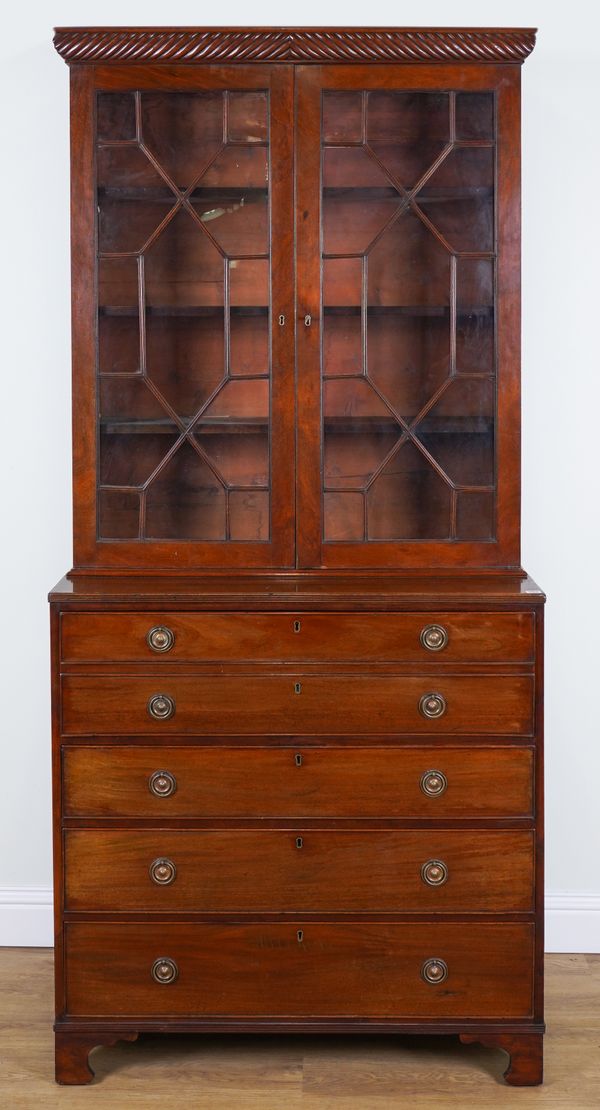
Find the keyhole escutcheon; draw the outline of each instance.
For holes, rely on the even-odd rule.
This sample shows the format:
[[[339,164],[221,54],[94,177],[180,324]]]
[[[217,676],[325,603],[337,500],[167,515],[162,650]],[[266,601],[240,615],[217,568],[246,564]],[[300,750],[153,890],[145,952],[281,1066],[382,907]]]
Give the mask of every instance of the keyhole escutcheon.
[[[303,838],[301,837],[297,837],[296,840],[296,848],[298,849],[302,849],[303,847]]]
[[[294,693],[296,694],[300,694],[302,690],[302,684],[299,682],[295,682],[294,685]]]
[[[293,625],[293,629],[294,633],[299,633],[301,629],[301,624],[300,620],[294,620]]]
[[[302,754],[298,753],[294,756],[295,761],[295,765],[298,767],[302,766],[303,760]]]

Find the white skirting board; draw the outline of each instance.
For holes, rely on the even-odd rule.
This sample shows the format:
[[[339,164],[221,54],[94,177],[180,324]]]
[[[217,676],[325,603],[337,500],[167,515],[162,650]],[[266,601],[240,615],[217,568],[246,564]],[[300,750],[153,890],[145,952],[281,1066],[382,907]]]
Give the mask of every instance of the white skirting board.
[[[600,894],[569,892],[549,892],[546,896],[546,952],[573,952],[600,953]],[[53,945],[52,890],[48,888],[0,888],[0,947],[48,947]]]
[[[547,892],[545,899],[545,950],[550,953],[571,952],[594,954],[600,953],[600,893]]]
[[[54,942],[52,893],[52,888],[14,888],[0,887],[0,947],[52,947]]]

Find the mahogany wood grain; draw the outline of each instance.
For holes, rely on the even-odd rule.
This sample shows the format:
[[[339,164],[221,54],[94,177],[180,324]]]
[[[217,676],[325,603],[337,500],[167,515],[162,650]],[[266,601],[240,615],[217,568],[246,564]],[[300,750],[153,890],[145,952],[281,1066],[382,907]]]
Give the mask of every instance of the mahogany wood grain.
[[[467,65],[477,61],[491,63],[502,61],[520,65],[534,48],[536,30],[531,28],[351,28],[194,28],[172,27],[61,27],[55,29],[53,45],[67,63],[146,63],[153,66],[160,61],[175,61],[179,63],[208,62],[222,64],[243,61],[301,63],[373,60],[433,63],[453,59]]]
[[[134,1032],[111,1033],[111,1032],[88,1034],[67,1033],[56,1031],[55,1036],[55,1078],[57,1083],[61,1085],[84,1085],[92,1082],[95,1073],[88,1059],[89,1054],[94,1047],[115,1045],[118,1041],[135,1042],[139,1035]]]
[[[533,909],[533,833],[522,831],[411,831],[235,830],[176,831],[160,829],[139,831],[77,829],[65,833],[65,910],[80,911],[173,913],[182,910],[204,913],[402,912],[525,913]],[[430,860],[442,860],[449,876],[441,886],[430,886],[422,876],[422,867]],[[166,886],[157,885],[150,875],[153,862],[166,857],[175,867],[175,878]]]
[[[64,613],[61,618],[61,653],[64,662],[155,662],[159,665],[179,661],[232,661],[273,662],[293,661],[314,662],[329,660],[371,662],[413,661],[433,664],[441,662],[523,662],[533,660],[533,617],[531,613],[432,613],[410,614],[304,613],[272,614],[243,612],[206,614],[158,611],[147,613]],[[432,652],[422,645],[419,635],[428,624],[441,624],[449,636],[444,649]],[[175,635],[171,650],[158,654],[147,644],[147,634],[154,626],[167,626]]]
[[[163,609],[222,610],[263,610],[322,609],[326,611],[370,610],[399,611],[476,611],[537,609],[545,603],[545,594],[525,572],[507,575],[500,572],[445,574],[423,568],[419,574],[380,572],[374,574],[323,571],[228,575],[205,572],[197,576],[125,573],[107,573],[102,576],[79,574],[73,571],[59,581],[49,595],[50,602],[66,609],[83,608],[88,611],[109,607],[118,611]]]
[[[545,796],[544,789],[545,767],[544,712],[544,611],[542,607],[536,614],[536,717],[535,798],[536,828],[536,870],[534,883],[536,910],[535,990],[534,995],[535,1017],[541,1023],[544,1019],[544,1000],[545,992],[544,969],[545,943]],[[541,1062],[542,1048],[541,1042],[538,1049],[538,1056]],[[532,1052],[535,1056],[535,1045]]]
[[[540,1083],[543,1021],[543,593],[520,569],[520,64],[534,46],[530,29],[59,29],[55,45],[71,65],[74,571],[52,591],[52,655],[57,1081],[90,1082],[89,1050],[144,1031],[451,1032],[509,1052],[508,1083]],[[173,360],[162,330],[113,316],[99,323],[96,300],[97,203],[109,178],[95,177],[97,94],[130,112],[113,133],[115,157],[133,155],[149,193],[127,192],[133,228],[141,229],[148,212],[157,159],[142,147],[146,103],[164,104],[171,94],[206,92],[221,100],[223,135],[240,146],[239,190],[264,184],[264,140],[235,129],[236,102],[223,90],[268,94],[269,205],[240,236],[232,241],[225,273],[250,247],[271,252],[269,314],[252,260],[229,292],[236,313],[246,300],[253,313],[235,328],[213,309],[227,306],[227,277],[218,297],[202,267],[211,224],[180,255],[161,252],[161,231],[127,257],[149,254],[155,292],[186,279],[200,312],[206,357],[239,376],[241,365],[266,368],[265,337],[269,327],[271,396],[260,382],[238,380],[239,410],[248,424],[210,431],[212,449],[229,456],[232,482],[253,489],[270,478],[271,502],[237,503],[245,532],[203,492],[204,532],[184,489],[172,491],[198,540],[160,541],[171,518],[169,499],[154,492],[154,530],[139,494],[138,542],[117,484],[136,451],[148,476],[170,421],[129,441],[133,369],[145,375],[148,342],[176,393],[197,348],[187,324],[173,326]],[[384,325],[360,326],[364,374],[380,359],[394,375],[418,362],[421,345],[433,354],[420,376],[410,368],[399,395],[409,417],[438,386],[437,371],[486,377],[488,393],[470,384],[464,405],[450,400],[453,478],[447,539],[423,486],[393,470],[392,494],[376,501],[371,543],[360,540],[347,503],[330,502],[325,530],[321,506],[323,479],[356,489],[390,432],[386,413],[378,447],[372,434],[373,401],[360,401],[361,382],[322,401],[321,348],[347,376],[344,316],[341,354],[326,348],[321,312],[353,309],[352,261],[332,279],[320,257],[323,233],[349,258],[356,198],[330,195],[346,185],[355,152],[331,136],[323,201],[321,153],[323,94],[338,106],[365,89],[356,140],[380,129],[394,91],[423,106],[441,89],[448,105],[444,143],[464,145],[464,94],[485,93],[485,138],[477,183],[495,202],[495,312],[490,281],[472,283],[473,260],[492,256],[487,205],[465,248],[453,240],[464,191],[453,152],[421,199],[426,207],[446,189],[461,189],[458,207],[437,206],[451,244],[428,223],[445,255],[439,265],[426,245],[420,267],[442,319],[411,322],[412,265],[385,235],[369,261]],[[375,153],[358,175],[369,236],[404,187],[383,182]],[[459,290],[481,308],[478,347],[466,369],[460,362]],[[108,458],[97,447],[99,410],[123,421]],[[359,415],[363,448],[354,468],[340,416]],[[174,647],[162,656],[149,650],[145,634],[157,624],[173,628]],[[430,654],[418,639],[429,622],[448,628],[448,647]],[[495,520],[486,491],[476,528],[468,517],[468,497],[493,482],[497,492]],[[158,858],[172,858],[177,874],[169,886],[157,887],[148,870]],[[176,711],[169,720],[153,720],[147,706],[154,693],[173,697]],[[486,445],[466,439],[456,417],[487,420]],[[448,881],[432,888],[420,876],[426,859],[442,859]],[[448,963],[448,979],[429,985],[420,974],[427,958]],[[444,696],[445,714],[429,720],[418,709],[422,694]],[[174,775],[175,792],[157,798],[148,787],[157,770]],[[171,985],[152,979],[152,964],[169,957],[179,971]],[[427,797],[421,783],[428,770],[448,780],[442,794]],[[368,317],[369,271],[364,264],[360,299]],[[323,450],[322,402],[334,442]],[[216,173],[221,187],[234,188],[231,166]],[[406,151],[414,190],[418,150]],[[144,304],[143,261],[134,304]],[[97,350],[107,383],[96,389]],[[97,496],[97,467],[111,496]],[[458,538],[461,506],[467,505],[464,538]],[[368,501],[361,526],[370,531]]]
[[[186,676],[92,676],[67,675],[62,678],[62,726],[64,735],[146,734],[150,735],[239,733],[244,734],[329,732],[344,735],[365,732],[468,735],[482,733],[531,735],[533,725],[533,682],[529,676],[468,676],[424,674],[419,676],[309,675],[299,670],[294,675]],[[446,698],[447,708],[443,716],[430,720],[419,711],[420,698],[433,690]],[[146,707],[155,694],[167,694],[176,704],[175,714],[168,720],[154,720]]]
[[[379,747],[340,746],[320,748],[282,747],[173,746],[107,747],[87,744],[63,748],[63,801],[65,817],[115,817],[152,818],[160,822],[175,818],[321,818],[420,817],[434,821],[446,818],[527,818],[533,814],[533,754],[530,749],[515,747]],[[149,780],[156,770],[168,770],[176,780],[176,791],[168,797],[157,797],[149,791]],[[430,769],[441,770],[449,782],[445,792],[436,797],[426,795],[421,788],[422,775]]]
[[[65,926],[68,974],[67,1013],[72,1016],[218,1015],[241,1016],[366,1016],[526,1018],[531,1016],[533,977],[533,926],[528,924],[463,923],[443,924],[306,924],[299,918],[286,924],[69,924]],[[430,985],[421,978],[422,963],[431,957],[445,960],[449,972],[445,982]],[[156,983],[151,976],[152,964],[159,958],[174,959],[179,975],[172,984]]]
[[[465,1034],[460,1034],[460,1043],[467,1044],[481,1043],[487,1047],[503,1049],[509,1056],[509,1062],[503,1076],[508,1084],[514,1086],[537,1086],[543,1083],[543,1037],[542,1033],[514,1034]]]
[[[93,70],[75,66],[70,72],[70,101],[71,231],[71,318],[72,376],[73,505],[73,542],[75,563],[89,560],[96,531],[96,489],[95,478],[96,456],[96,327],[95,280],[96,206],[94,174],[95,158],[95,99]]]

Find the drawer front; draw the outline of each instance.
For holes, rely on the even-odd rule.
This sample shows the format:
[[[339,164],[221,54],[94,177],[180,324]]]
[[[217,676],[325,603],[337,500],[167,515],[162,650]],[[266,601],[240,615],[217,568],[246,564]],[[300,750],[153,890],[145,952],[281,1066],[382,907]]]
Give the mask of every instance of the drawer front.
[[[313,734],[387,733],[392,734],[531,734],[533,727],[533,680],[531,676],[494,676],[418,675],[412,676],[316,675],[299,673],[295,675],[189,676],[64,676],[62,680],[62,724],[65,735],[104,734]],[[421,711],[422,700],[433,692],[438,696],[435,706],[444,706],[443,714],[430,719]],[[154,719],[150,712],[153,697],[159,698],[161,712],[167,695],[174,711],[168,719]]]
[[[287,923],[233,924],[66,924],[67,1014],[80,1017],[149,1016],[317,1017],[529,1018],[532,1012],[534,926],[524,923],[321,924],[297,920]],[[442,982],[428,983],[423,976],[429,960],[445,962],[448,976]]]
[[[65,837],[66,866],[65,909],[75,911],[122,911],[234,913],[322,912],[530,912],[532,908],[534,843],[531,831],[335,831],[311,830],[222,830],[194,831],[164,830],[70,830]]]
[[[173,746],[105,747],[88,744],[63,748],[63,811],[68,817],[199,818],[236,818],[287,817],[293,818],[420,817],[436,819],[458,817],[530,817],[533,811],[533,752],[529,748],[506,747],[464,748],[430,747],[251,747]],[[151,792],[159,772],[168,772],[160,795]],[[424,776],[433,770],[433,794],[424,791],[432,782]]]
[[[64,662],[230,661],[234,662],[323,661],[425,662],[444,661],[520,662],[533,660],[533,614],[527,613],[220,613],[63,613],[61,620],[61,649]],[[421,634],[432,625],[443,629],[427,637],[434,650],[422,643]],[[167,629],[155,636],[157,650],[147,642],[153,629]]]

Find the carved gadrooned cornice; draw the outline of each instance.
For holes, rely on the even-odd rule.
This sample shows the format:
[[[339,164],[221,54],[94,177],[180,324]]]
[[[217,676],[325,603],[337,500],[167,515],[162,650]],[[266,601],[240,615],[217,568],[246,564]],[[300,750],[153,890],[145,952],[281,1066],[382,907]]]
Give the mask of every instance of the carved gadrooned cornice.
[[[230,63],[235,62],[332,63],[399,62],[422,63],[450,62],[495,63],[522,63],[534,48],[535,29],[339,29],[179,28],[56,28],[53,44],[67,63]]]

